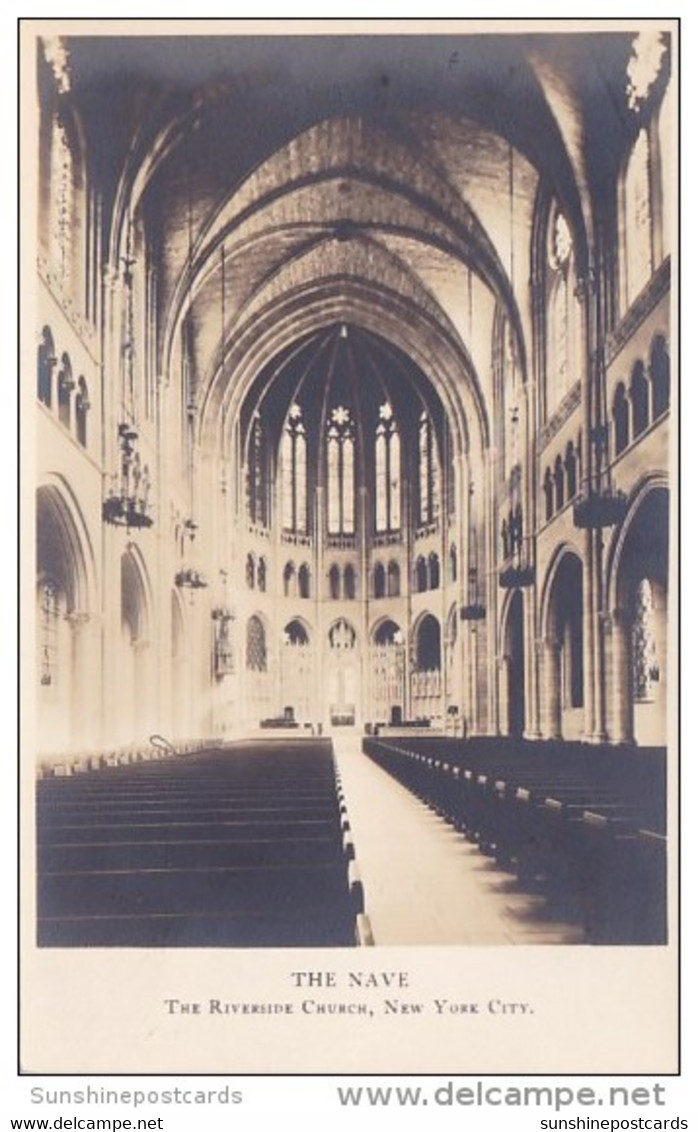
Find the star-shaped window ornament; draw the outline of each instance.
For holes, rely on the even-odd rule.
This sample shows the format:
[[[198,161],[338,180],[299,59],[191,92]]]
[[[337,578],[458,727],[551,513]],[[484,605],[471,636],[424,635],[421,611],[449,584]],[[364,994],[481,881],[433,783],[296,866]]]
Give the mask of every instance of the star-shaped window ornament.
[[[392,407],[387,401],[381,405],[379,409],[379,416],[381,420],[387,421],[391,420],[393,416],[393,412]]]
[[[289,410],[289,418],[294,421],[299,419],[302,415],[302,411],[300,405],[297,403],[293,403]]]
[[[348,424],[351,418],[349,410],[341,405],[332,410],[331,414],[331,418],[334,423],[340,426]]]

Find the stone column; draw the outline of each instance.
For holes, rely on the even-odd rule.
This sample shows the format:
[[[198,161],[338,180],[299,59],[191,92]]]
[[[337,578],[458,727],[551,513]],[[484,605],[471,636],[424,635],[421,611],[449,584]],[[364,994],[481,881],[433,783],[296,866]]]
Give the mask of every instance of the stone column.
[[[607,694],[607,700],[611,740],[615,743],[629,743],[634,741],[633,720],[633,696],[631,630],[631,619],[624,609],[616,609],[606,622],[606,633],[609,682]]]
[[[497,660],[497,735],[509,735],[509,730],[510,660],[509,656],[499,656]]]
[[[542,685],[542,717],[541,721],[543,737],[547,739],[560,739],[562,735],[561,674],[561,644],[557,641],[546,639],[540,642],[542,655],[543,680]]]

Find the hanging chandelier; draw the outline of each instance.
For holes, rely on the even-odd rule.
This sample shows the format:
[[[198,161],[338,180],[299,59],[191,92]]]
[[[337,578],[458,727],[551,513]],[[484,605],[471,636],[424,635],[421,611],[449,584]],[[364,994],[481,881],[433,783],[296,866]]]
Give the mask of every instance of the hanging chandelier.
[[[207,587],[208,583],[202,573],[195,568],[187,567],[177,572],[175,576],[175,584],[180,588],[187,588],[193,590],[199,589]]]
[[[120,450],[120,471],[114,482],[112,491],[103,501],[102,513],[103,519],[108,524],[133,529],[144,529],[152,526],[153,520],[149,513],[148,499],[150,488],[149,477],[146,470],[141,470],[139,457],[136,448],[138,434],[132,426],[122,422],[118,427],[118,439]]]
[[[193,591],[207,587],[208,583],[204,575],[197,569],[193,567],[183,567],[175,574],[175,585],[180,588],[185,588]],[[191,542],[193,543],[199,525],[191,518],[185,521],[184,526],[188,533]]]

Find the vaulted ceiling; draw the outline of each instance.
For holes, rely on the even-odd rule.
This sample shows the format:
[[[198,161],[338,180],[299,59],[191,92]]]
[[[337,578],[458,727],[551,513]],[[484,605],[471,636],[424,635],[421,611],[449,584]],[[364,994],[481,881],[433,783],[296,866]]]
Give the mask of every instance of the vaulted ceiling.
[[[530,349],[529,289],[534,208],[539,187],[557,198],[573,234],[578,268],[583,271],[593,243],[596,204],[612,186],[632,128],[625,92],[633,32],[549,34],[281,36],[76,37],[69,40],[72,95],[81,117],[93,170],[112,216],[110,255],[121,256],[128,215],[140,218],[157,268],[161,366],[168,370],[183,315],[191,310],[195,365],[203,388],[229,379],[237,363],[230,343],[261,327],[290,323],[301,302],[317,311],[317,320],[331,322],[345,314],[372,331],[422,323],[451,344],[486,404],[491,390],[491,353],[495,308],[504,308],[519,336],[523,359]]]

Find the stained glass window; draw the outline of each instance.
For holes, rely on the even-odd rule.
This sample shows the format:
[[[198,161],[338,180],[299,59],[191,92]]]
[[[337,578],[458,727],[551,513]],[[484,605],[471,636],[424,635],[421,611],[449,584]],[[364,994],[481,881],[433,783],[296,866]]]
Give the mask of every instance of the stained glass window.
[[[399,530],[400,524],[401,498],[400,488],[401,478],[401,449],[400,438],[391,405],[387,401],[379,408],[379,421],[376,427],[375,446],[376,480],[375,488],[376,492],[375,499],[376,531],[380,533]]]
[[[439,510],[439,475],[437,445],[431,418],[426,410],[421,413],[419,421],[419,522],[424,525],[432,523],[438,518]]]
[[[253,421],[250,435],[248,461],[248,508],[251,521],[267,527],[269,518],[268,505],[268,460],[266,430],[262,420],[258,414]]]
[[[293,404],[289,411],[282,438],[281,461],[282,517],[284,529],[298,533],[306,533],[308,525],[307,492],[307,436],[301,408],[298,404]]]
[[[246,653],[246,666],[249,671],[267,672],[267,660],[266,637],[264,626],[258,616],[252,616],[249,620],[247,626]]]
[[[341,405],[332,410],[327,428],[327,513],[328,533],[333,534],[353,534],[355,529],[354,499],[355,495],[355,445],[354,426],[349,410]]]

